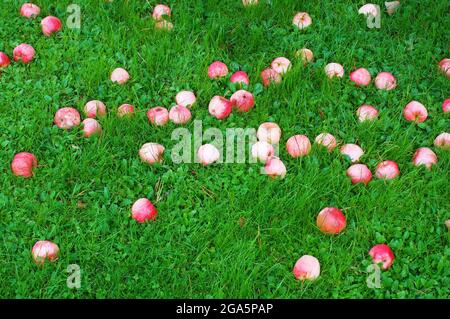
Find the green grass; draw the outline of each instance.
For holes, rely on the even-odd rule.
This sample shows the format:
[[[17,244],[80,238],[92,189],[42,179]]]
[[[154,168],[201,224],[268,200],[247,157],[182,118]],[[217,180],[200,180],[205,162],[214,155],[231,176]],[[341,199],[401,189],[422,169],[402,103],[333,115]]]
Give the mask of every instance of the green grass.
[[[78,1],[82,11],[81,30],[65,29],[49,39],[41,35],[40,18],[52,14],[66,21],[68,1],[39,0],[41,17],[30,21],[17,14],[23,1],[9,0],[0,3],[0,49],[11,57],[14,46],[25,41],[37,50],[36,60],[27,65],[13,63],[0,76],[0,295],[4,298],[166,298],[170,297],[303,298],[448,298],[450,294],[450,238],[443,222],[450,217],[449,192],[450,153],[433,147],[433,140],[440,132],[449,130],[449,117],[440,110],[443,100],[449,97],[450,81],[437,71],[437,62],[449,55],[449,22],[447,1],[406,1],[394,16],[382,15],[381,29],[367,29],[365,18],[356,12],[365,1],[311,1],[263,0],[254,8],[244,9],[240,0],[170,0],[174,30],[170,33],[155,31],[150,14],[157,1]],[[176,126],[150,127],[144,113],[154,105],[173,106],[175,94],[182,89],[193,89],[199,98],[192,119],[202,119],[204,128],[255,127],[265,121],[276,121],[283,129],[281,156],[288,170],[285,180],[272,180],[259,173],[259,164],[215,165],[205,168],[198,164],[172,164],[169,150],[177,143],[169,138]],[[264,90],[256,96],[256,107],[247,114],[234,113],[223,122],[210,117],[207,106],[211,96],[232,94],[226,84],[209,80],[206,67],[215,60],[223,60],[232,70],[243,68],[251,78],[250,92],[258,89],[259,74],[276,56],[286,56],[294,65],[281,84]],[[334,134],[341,144],[356,142],[366,151],[362,161],[373,170],[380,160],[391,159],[400,165],[401,177],[389,183],[374,179],[368,186],[352,185],[344,174],[349,164],[336,150],[330,154],[315,147],[306,159],[290,159],[283,146],[289,136],[304,133],[312,139],[324,130]],[[106,103],[110,114],[100,121],[105,133],[99,138],[84,139],[79,128],[68,132],[53,127],[53,116],[58,108],[71,105],[82,111],[85,102],[96,98]],[[397,257],[392,268],[382,273],[382,289],[369,289],[366,285],[369,248],[378,243],[389,243]],[[387,93],[372,86],[356,89],[347,77],[353,67],[366,67],[374,76],[381,71],[391,71],[398,79],[398,88]],[[326,206],[343,207],[349,225],[339,236],[325,236],[314,226],[317,213]],[[317,281],[303,284],[295,280],[291,271],[296,260],[305,253],[318,257],[323,272]],[[29,250],[40,238],[54,241],[62,249],[59,261],[40,268],[33,263]],[[9,166],[15,152],[28,151],[36,155],[40,163],[32,179],[13,177]],[[141,196],[151,199],[159,211],[157,222],[139,225],[130,218],[130,205]],[[143,143],[153,141],[166,146],[165,163],[149,167],[140,162],[137,151]],[[402,108],[413,98],[427,106],[430,116],[422,126],[408,123],[402,117]],[[440,161],[431,171],[411,165],[414,150],[423,146],[432,147]],[[354,111],[364,102],[378,107],[381,117],[372,124],[358,124]],[[82,271],[81,289],[73,291],[66,286],[68,264],[78,264]],[[345,79],[329,81],[323,74],[323,67],[330,62],[340,62],[346,69]],[[304,31],[294,30],[291,21],[296,11],[309,11],[314,24]],[[126,67],[133,79],[124,86],[113,85],[108,76],[115,67]],[[314,51],[315,62],[304,68],[293,53],[304,46]],[[114,112],[121,103],[132,103],[138,111],[133,119],[118,119]],[[383,6],[384,1],[371,1]],[[78,209],[80,201],[87,205]]]

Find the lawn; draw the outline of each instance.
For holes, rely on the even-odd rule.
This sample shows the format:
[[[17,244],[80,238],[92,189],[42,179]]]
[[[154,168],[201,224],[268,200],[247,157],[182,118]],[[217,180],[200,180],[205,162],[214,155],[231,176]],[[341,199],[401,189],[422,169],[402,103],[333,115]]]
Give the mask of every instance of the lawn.
[[[18,14],[23,1],[7,0],[0,3],[0,49],[11,57],[15,45],[29,42],[36,50],[36,58],[29,64],[13,63],[0,74],[0,297],[5,298],[450,298],[450,235],[443,222],[450,218],[449,152],[432,146],[436,135],[449,130],[450,116],[442,112],[442,103],[450,94],[450,80],[437,69],[438,61],[450,56],[450,24],[447,1],[404,1],[392,17],[382,12],[380,28],[368,29],[365,17],[357,13],[365,1],[315,1],[261,0],[256,7],[244,8],[240,0],[182,0],[165,2],[172,8],[172,32],[156,30],[150,13],[159,1],[77,1],[81,9],[81,29],[71,29],[66,26],[68,1],[38,0],[42,12],[37,19],[27,19]],[[145,111],[157,105],[173,107],[176,93],[186,89],[194,91],[198,99],[192,110],[192,120],[183,127],[193,131],[194,120],[201,120],[204,128],[257,128],[262,122],[273,121],[281,126],[280,157],[288,168],[285,179],[273,179],[260,173],[261,164],[174,164],[169,153],[177,142],[170,137],[174,129],[181,127],[170,122],[161,128],[149,124]],[[306,134],[312,142],[321,131],[333,134],[340,144],[357,143],[366,151],[361,161],[373,171],[379,162],[389,159],[399,163],[400,177],[389,182],[375,178],[367,185],[352,185],[345,172],[351,163],[336,150],[330,153],[314,144],[309,156],[293,159],[284,146],[290,135]],[[221,122],[208,113],[208,103],[215,94],[230,97],[234,88],[225,80],[210,80],[207,73],[209,64],[219,59],[228,65],[230,73],[242,68],[250,77],[249,91],[255,93],[255,106],[249,113],[234,112]],[[108,106],[108,116],[99,119],[104,131],[100,137],[84,138],[80,127],[65,132],[53,124],[54,113],[63,106],[73,106],[82,113],[86,101],[101,100]],[[390,245],[396,257],[392,268],[381,273],[381,289],[367,288],[370,247],[383,243]],[[373,84],[358,88],[349,80],[348,74],[357,67],[367,68],[373,76],[382,71],[393,72],[399,85],[392,91],[377,90]],[[315,226],[318,212],[329,205],[341,208],[347,219],[347,228],[338,235],[325,235]],[[262,88],[259,74],[279,55],[292,60],[292,67],[280,84]],[[291,271],[301,255],[313,255],[320,261],[321,273],[316,281],[296,281]],[[24,151],[34,153],[40,162],[31,179],[13,176],[10,166],[14,154]],[[58,260],[40,267],[34,264],[30,250],[38,239],[56,242],[61,252]],[[140,224],[130,217],[132,203],[143,196],[151,200],[158,209],[157,221]],[[146,141],[165,145],[164,162],[152,166],[142,163],[137,152]],[[404,120],[402,108],[411,100],[421,101],[429,111],[428,119],[420,125]],[[418,147],[431,147],[440,161],[430,170],[412,165],[412,156]],[[50,37],[43,37],[39,20],[48,15],[58,16],[63,22],[62,31]],[[374,105],[380,112],[378,120],[359,124],[355,111],[363,103]],[[69,289],[66,284],[70,264],[77,264],[81,270],[81,288]],[[322,69],[329,62],[340,62],[346,70],[343,78],[328,79]],[[132,79],[121,87],[108,80],[112,70],[118,67],[127,69]],[[309,12],[314,23],[300,31],[291,22],[297,11]],[[115,112],[122,103],[134,104],[137,113],[132,118],[119,118]],[[305,46],[314,52],[314,62],[304,66],[294,53]],[[372,0],[383,9],[385,1]]]

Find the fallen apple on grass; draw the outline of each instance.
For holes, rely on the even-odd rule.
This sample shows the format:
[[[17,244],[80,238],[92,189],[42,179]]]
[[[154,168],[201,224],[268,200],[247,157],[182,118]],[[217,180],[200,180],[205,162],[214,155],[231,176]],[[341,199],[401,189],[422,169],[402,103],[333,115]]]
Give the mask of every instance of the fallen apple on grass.
[[[269,176],[273,178],[278,178],[278,177],[282,179],[285,177],[286,173],[286,168],[283,162],[277,157],[273,156],[266,161],[265,168],[265,173]]]
[[[50,241],[44,240],[40,240],[42,241],[37,241],[32,248],[32,251],[31,251],[34,262],[38,265],[43,265],[46,261],[47,260],[51,262],[53,262],[57,260],[59,256],[59,251],[60,253],[59,247],[54,243]]]
[[[449,150],[450,148],[450,133],[444,132],[443,132],[436,137],[434,141],[434,145],[439,148],[441,148],[445,150]]]
[[[297,28],[301,30],[306,28],[310,26],[312,24],[312,20],[309,14],[305,12],[300,12],[296,13],[292,21],[292,22]]]
[[[20,10],[20,14],[24,17],[29,18],[36,18],[40,13],[40,8],[36,5],[32,3],[24,3],[21,8]]]
[[[313,60],[314,56],[313,52],[309,49],[307,48],[303,48],[299,50],[295,53],[295,55],[296,57],[301,59],[302,63],[305,65]]]
[[[171,11],[169,7],[165,5],[161,4],[159,4],[155,6],[152,14],[153,19],[157,21],[160,21],[164,19],[164,16],[170,17],[171,15]]]
[[[416,150],[413,156],[413,163],[416,167],[417,166],[425,165],[427,169],[431,170],[433,164],[434,166],[438,161],[437,155],[429,148],[425,147],[423,147]]]
[[[379,244],[374,246],[370,249],[369,254],[372,258],[373,262],[376,264],[382,264],[381,268],[385,270],[391,267],[393,263],[395,258],[393,252],[389,246],[385,244]]]
[[[215,61],[209,66],[208,70],[208,74],[209,78],[214,79],[215,79],[227,76],[228,74],[228,68],[226,64],[220,61]]]
[[[35,50],[34,49],[31,45],[27,44],[21,44],[14,48],[13,53],[13,57],[14,61],[20,61],[26,64],[30,62],[34,59],[35,54]]]
[[[442,105],[442,109],[444,113],[449,113],[450,111],[450,98],[445,100],[444,101]]]
[[[98,122],[98,121],[92,118],[86,118],[82,123],[83,129],[83,133],[84,137],[88,138],[95,134],[100,134],[102,131],[101,125]]]
[[[319,213],[316,220],[316,224],[320,231],[327,234],[337,234],[341,232],[345,229],[346,225],[346,218],[340,209],[333,207],[327,207],[322,210]]]
[[[148,110],[147,115],[149,122],[157,126],[162,126],[166,124],[169,120],[169,112],[166,108],[158,106],[159,107],[155,107]]]
[[[361,122],[367,121],[371,121],[375,120],[378,116],[379,112],[377,109],[370,105],[363,105],[359,107],[356,112],[359,120]]]
[[[147,221],[151,221],[156,219],[158,213],[156,208],[154,206],[151,201],[146,198],[140,198],[133,204],[131,210],[132,214],[132,218],[138,222],[139,223],[143,223]]]
[[[375,176],[380,179],[394,179],[399,176],[400,173],[398,165],[396,162],[390,160],[386,160],[378,164],[375,171]]]
[[[146,143],[140,148],[139,153],[139,155],[142,161],[151,165],[157,163],[162,162],[163,158],[163,154],[165,150],[164,146],[161,145],[156,143]]]
[[[305,135],[294,135],[287,140],[286,147],[288,153],[294,158],[307,156],[309,153],[311,149],[311,144],[309,138]]]
[[[341,154],[344,155],[348,156],[350,158],[351,162],[355,162],[359,161],[359,160],[364,153],[364,152],[362,149],[362,148],[355,144],[353,144],[349,143],[351,144],[346,144],[341,147],[340,150]]]
[[[94,100],[87,102],[84,108],[84,112],[87,117],[90,118],[94,118],[98,116],[105,116],[106,114],[106,108],[105,104],[101,101],[97,100]]]
[[[0,52],[0,69],[5,68],[10,64],[10,60],[8,56],[3,52]]]
[[[72,107],[66,107],[59,109],[55,114],[54,118],[54,122],[59,128],[64,129],[70,129],[76,126],[80,125],[81,120],[79,112],[76,109]]]
[[[281,82],[282,79],[280,74],[273,69],[271,68],[267,68],[261,72],[261,76],[262,82],[265,87],[267,87],[273,83],[277,84]]]
[[[231,96],[230,100],[234,108],[235,108],[240,112],[247,112],[251,110],[249,109],[252,109],[254,105],[254,99],[253,95],[249,92],[245,90],[238,90]]]
[[[169,114],[169,119],[175,124],[185,124],[190,121],[190,120],[192,116],[190,111],[187,107],[180,105],[175,105],[170,109]]]
[[[179,91],[181,92],[177,93],[175,100],[176,100],[177,105],[181,105],[185,107],[190,108],[196,103],[196,97],[194,93],[190,91]]]
[[[266,163],[268,159],[272,157],[275,153],[274,147],[270,144],[265,141],[259,141],[252,145],[251,151],[252,157],[253,158],[263,163]]]
[[[209,165],[219,160],[220,156],[220,152],[219,151],[214,145],[210,144],[205,144],[201,146],[200,146],[197,152],[197,155],[200,162],[202,164],[205,166]]]
[[[376,88],[382,90],[387,90],[387,91],[395,89],[397,85],[397,83],[396,79],[391,73],[387,72],[380,72],[376,77],[374,81],[375,83]]]
[[[329,152],[332,152],[335,148],[337,146],[337,142],[334,136],[328,133],[321,133],[315,138],[315,142],[320,145],[327,148]]]
[[[242,71],[238,71],[234,73],[233,73],[231,77],[230,78],[230,82],[233,83],[239,83],[241,88],[243,84],[248,85],[249,85],[249,78],[246,72]]]
[[[350,73],[350,80],[356,84],[356,86],[367,86],[370,84],[371,80],[371,75],[367,69],[363,68],[360,68]]]
[[[33,170],[33,169],[37,167],[38,164],[37,159],[33,154],[26,152],[22,152],[15,155],[11,163],[11,169],[14,175],[23,177],[28,178],[32,177],[34,175]]]
[[[134,106],[130,104],[123,104],[118,108],[117,113],[117,114],[119,117],[132,116],[134,113]]]
[[[224,119],[228,117],[232,111],[232,102],[223,97],[219,96],[214,96],[211,100],[208,107],[209,113],[213,116],[220,120]]]
[[[445,58],[439,62],[439,67],[442,73],[443,73],[448,77],[450,77],[450,58]]]
[[[62,29],[62,25],[61,21],[57,17],[51,16],[46,16],[41,22],[42,31],[44,35],[48,37]]]
[[[320,274],[320,264],[317,258],[313,256],[308,255],[304,255],[298,259],[294,266],[293,271],[292,271],[295,278],[302,281],[309,280],[314,280],[318,278]]]
[[[337,63],[330,63],[325,66],[325,72],[326,74],[329,78],[338,77],[340,78],[343,77],[345,72],[343,67],[341,64]]]
[[[280,140],[281,136],[281,129],[276,123],[272,122],[266,122],[261,124],[258,128],[257,133],[257,137],[259,141],[264,141],[270,144],[278,144]]]
[[[427,119],[428,115],[427,109],[426,109],[424,105],[417,101],[410,101],[405,107],[403,111],[403,115],[406,120],[408,121],[412,121],[417,123],[421,123],[425,121]]]
[[[287,58],[283,57],[278,57],[273,60],[271,64],[271,68],[277,72],[277,73],[282,74],[286,73],[289,69],[291,67],[291,63]]]
[[[370,182],[372,178],[372,174],[368,167],[364,164],[353,164],[348,168],[346,173],[348,177],[350,177],[352,184],[363,183],[366,185]]]
[[[117,68],[113,70],[113,71],[110,78],[112,82],[117,83],[120,85],[122,85],[126,83],[130,78],[130,76],[128,72],[125,69],[121,68]]]

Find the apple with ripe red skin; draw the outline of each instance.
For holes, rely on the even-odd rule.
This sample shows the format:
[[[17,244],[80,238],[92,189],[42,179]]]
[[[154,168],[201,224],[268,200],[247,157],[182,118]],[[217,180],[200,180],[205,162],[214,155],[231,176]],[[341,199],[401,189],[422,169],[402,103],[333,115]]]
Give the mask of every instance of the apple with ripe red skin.
[[[356,84],[356,86],[366,86],[370,84],[371,80],[371,76],[368,70],[364,68],[360,68],[350,73],[350,80]]]
[[[169,112],[166,108],[158,106],[158,107],[151,108],[147,113],[147,117],[150,123],[151,123],[157,126],[162,126],[166,124],[169,120]]]
[[[319,261],[314,257],[309,255],[305,255],[298,259],[293,269],[293,273],[296,279],[301,281],[310,280],[314,280],[318,278],[320,274],[320,265]]]
[[[380,244],[376,245],[370,249],[369,253],[372,258],[373,262],[377,264],[382,263],[382,264],[381,268],[385,270],[391,267],[394,261],[395,257],[392,250],[391,249],[388,245],[384,244]]]
[[[259,141],[252,145],[251,152],[253,158],[263,163],[266,163],[268,159],[272,157],[275,153],[274,147],[270,144],[264,141]]]
[[[265,169],[265,173],[271,177],[273,178],[277,178],[278,177],[282,179],[285,177],[286,173],[286,168],[283,162],[277,157],[273,156],[266,161]]]
[[[126,83],[130,78],[130,76],[128,72],[125,69],[121,68],[117,68],[113,70],[113,71],[110,78],[112,82],[117,83],[120,85],[122,85]]]
[[[370,182],[372,178],[372,174],[368,167],[366,165],[362,164],[352,164],[347,170],[347,176],[351,178],[351,180],[352,184],[363,183],[366,185]]]
[[[321,133],[315,138],[315,142],[327,148],[329,152],[332,152],[337,145],[337,142],[334,136],[328,133]]]
[[[32,3],[26,3],[24,4],[23,4],[20,10],[21,17],[22,16],[28,18],[36,18],[40,13],[40,8],[36,5]]]
[[[450,134],[446,132],[443,132],[436,137],[434,141],[434,145],[439,148],[441,148],[445,150],[449,150],[450,148]]]
[[[139,223],[143,223],[147,221],[151,221],[156,219],[158,213],[156,208],[154,206],[151,201],[146,198],[139,198],[133,205],[131,209],[132,214],[132,218],[135,220]]]
[[[309,153],[311,149],[311,144],[308,137],[305,135],[294,135],[287,140],[286,147],[288,153],[294,158],[307,156]]]
[[[190,110],[188,108],[181,105],[175,105],[170,109],[169,114],[169,118],[173,123],[178,124],[186,124],[190,120],[192,115],[191,114]]]
[[[214,145],[210,144],[205,144],[201,146],[200,146],[197,152],[197,155],[200,162],[201,163],[205,166],[209,165],[219,160],[220,156],[220,152],[219,151]]]
[[[449,113],[450,111],[450,98],[448,99],[447,99],[443,102],[442,107],[443,112],[445,113]]]
[[[372,121],[376,119],[378,117],[379,111],[375,108],[373,106],[364,104],[358,108],[356,113],[360,122],[368,121]]]
[[[254,107],[254,99],[253,95],[249,92],[245,90],[238,90],[240,91],[236,91],[231,97],[230,100],[233,106],[234,107],[240,112],[247,112]]]
[[[38,163],[36,158],[33,154],[26,152],[22,152],[15,155],[11,163],[11,169],[14,175],[23,177],[28,178],[32,177],[34,175],[33,170],[33,169],[37,167]]]
[[[34,59],[35,54],[35,50],[34,49],[31,45],[27,44],[19,44],[13,51],[13,58],[15,62],[20,61],[26,64],[30,62]]]
[[[409,121],[413,121],[417,123],[421,123],[425,121],[427,119],[428,115],[428,114],[427,110],[424,105],[417,101],[410,101],[405,107],[403,111],[403,115],[406,120]]]
[[[227,76],[228,74],[228,68],[226,64],[220,61],[215,61],[209,66],[208,70],[208,74],[209,78],[214,79],[215,79]]]
[[[267,68],[261,72],[261,77],[263,85],[266,87],[273,83],[277,84],[281,82],[281,75],[273,69],[271,68]]]
[[[57,260],[59,256],[59,251],[60,253],[59,247],[54,243],[50,241],[45,240],[43,241],[37,241],[33,247],[32,250],[32,255],[33,259],[37,265],[42,265],[48,260],[49,262],[53,262]]]
[[[337,234],[344,230],[346,226],[346,218],[340,209],[333,207],[327,207],[322,210],[319,213],[316,220],[317,227],[324,233],[329,234]]]
[[[79,113],[75,108],[69,107],[65,107],[60,109],[55,113],[54,122],[59,128],[66,129],[70,129],[74,127],[79,125],[81,121],[81,118]]]
[[[399,176],[400,173],[398,165],[396,162],[389,160],[381,162],[377,165],[375,174],[377,178],[384,179],[394,179]]]
[[[83,126],[83,135],[88,138],[95,134],[100,134],[102,131],[101,125],[98,122],[98,121],[92,118],[87,118],[82,122]]]
[[[364,153],[364,151],[358,145],[349,143],[351,144],[346,144],[341,147],[340,151],[342,155],[346,155],[350,158],[351,162],[355,162],[359,161],[359,160]]]
[[[62,24],[60,20],[56,17],[52,16],[49,16],[44,18],[41,22],[42,31],[44,35],[48,37],[57,32],[61,30],[62,26]]]
[[[242,71],[238,71],[234,73],[233,73],[231,77],[230,78],[230,82],[233,83],[239,83],[241,88],[243,84],[248,85],[249,85],[249,78],[246,72]]]
[[[190,108],[194,105],[196,101],[196,97],[194,93],[190,91],[180,91],[176,96],[176,101],[177,105],[181,105],[185,107]]]
[[[211,100],[208,107],[209,113],[213,116],[220,120],[224,119],[228,117],[232,111],[232,102],[223,97],[219,96],[214,96]]]
[[[165,149],[162,145],[155,143],[145,143],[141,148],[139,151],[139,155],[142,161],[151,165],[160,162],[162,162],[163,158],[163,154]]]
[[[134,106],[130,104],[123,104],[118,108],[117,113],[119,117],[130,116],[132,116],[134,113]]]
[[[341,64],[337,63],[330,63],[325,66],[325,72],[326,74],[329,78],[338,77],[340,78],[343,77],[345,72],[343,67]]]
[[[5,68],[10,64],[10,60],[8,56],[3,52],[0,52],[0,69]]]
[[[422,147],[422,148],[417,149],[413,156],[413,164],[416,166],[425,165],[427,169],[431,170],[433,164],[434,166],[438,161],[437,155],[430,149],[426,147]]]
[[[259,141],[264,141],[269,143],[270,144],[278,144],[280,140],[281,136],[281,129],[276,123],[272,122],[265,122],[260,125],[257,131],[257,137]]]
[[[88,102],[87,102],[84,108],[85,115],[89,118],[94,118],[98,116],[105,116],[106,114],[106,108],[105,104],[101,101],[97,100],[93,100]]]
[[[271,64],[271,68],[277,72],[277,73],[282,74],[286,73],[289,69],[291,67],[291,63],[287,58],[283,57],[278,57],[273,60]]]
[[[153,19],[157,21],[160,21],[164,19],[164,16],[166,16],[170,17],[171,15],[171,11],[169,7],[165,5],[161,4],[159,4],[155,6],[152,14]]]
[[[374,82],[377,89],[390,91],[396,88],[397,84],[396,78],[390,73],[388,72],[380,72],[376,77]]]
[[[450,77],[450,60],[449,58],[445,58],[439,62],[439,67],[441,71],[442,72],[448,77]]]

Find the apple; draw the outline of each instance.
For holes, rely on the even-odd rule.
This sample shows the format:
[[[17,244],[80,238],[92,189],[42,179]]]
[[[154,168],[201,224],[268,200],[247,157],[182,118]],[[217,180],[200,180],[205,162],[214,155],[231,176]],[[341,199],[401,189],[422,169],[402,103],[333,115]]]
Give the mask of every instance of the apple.
[[[151,108],[147,113],[147,117],[150,123],[151,123],[157,126],[162,126],[166,124],[169,120],[169,112],[166,108],[158,106],[158,107]]]
[[[233,106],[234,107],[240,112],[247,112],[254,107],[254,99],[253,95],[249,92],[245,90],[238,90],[240,91],[236,91],[231,97],[230,100]]]

